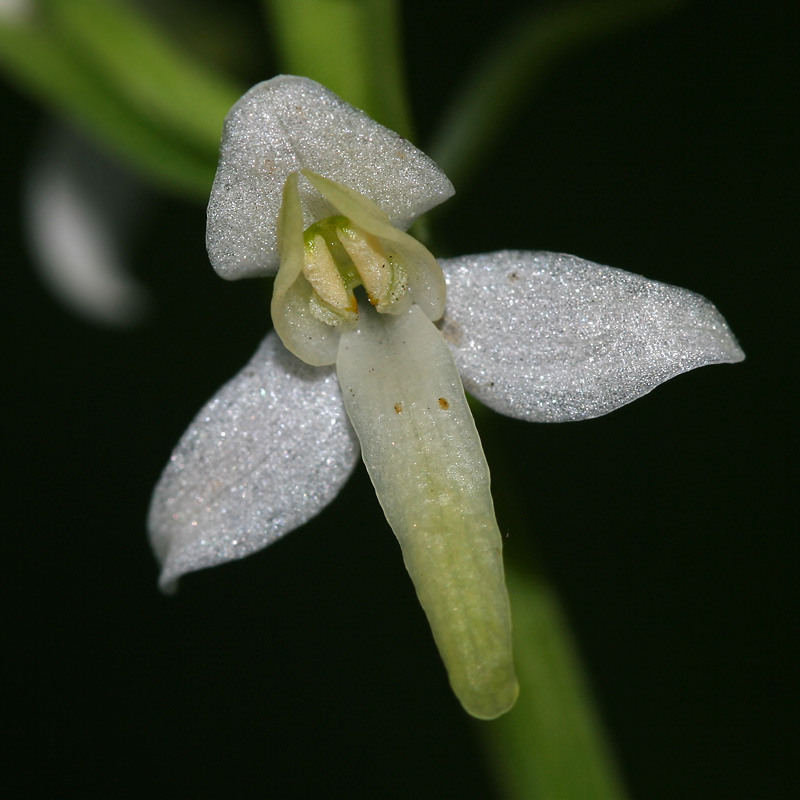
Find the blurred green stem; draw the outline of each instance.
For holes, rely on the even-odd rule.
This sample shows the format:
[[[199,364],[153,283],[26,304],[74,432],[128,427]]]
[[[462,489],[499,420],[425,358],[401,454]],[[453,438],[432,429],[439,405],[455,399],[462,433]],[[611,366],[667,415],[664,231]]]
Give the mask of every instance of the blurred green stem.
[[[514,657],[520,692],[516,706],[507,714],[491,722],[476,725],[476,734],[483,741],[491,770],[506,800],[624,800],[627,796],[588,681],[561,602],[538,559],[528,499],[531,491],[530,472],[519,473],[509,460],[500,441],[508,437],[509,425],[487,411],[478,424],[492,470],[492,485],[501,529],[516,532],[503,554],[512,613]]]
[[[309,77],[323,84],[354,106],[361,109],[382,124],[408,138],[412,138],[412,128],[401,58],[398,6],[395,0],[263,0],[270,19],[270,31],[276,44],[282,70],[288,73]]]
[[[485,742],[497,780],[509,800],[622,800],[626,797],[586,683],[569,629],[556,594],[538,570],[507,562],[507,580],[512,608],[516,668],[521,688],[517,705],[505,716],[481,727],[480,734]]]
[[[574,0],[543,7],[538,3],[526,9],[500,32],[482,58],[477,59],[470,75],[462,82],[460,91],[452,98],[427,152],[440,166],[460,191],[485,162],[488,151],[500,143],[500,136],[511,122],[521,104],[525,105],[556,62],[590,42],[623,30],[684,5],[687,0]]]

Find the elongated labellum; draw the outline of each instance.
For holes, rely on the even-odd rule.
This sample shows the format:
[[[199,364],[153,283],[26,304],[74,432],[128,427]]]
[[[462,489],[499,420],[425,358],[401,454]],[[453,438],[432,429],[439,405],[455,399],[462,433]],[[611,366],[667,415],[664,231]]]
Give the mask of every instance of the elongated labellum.
[[[378,314],[361,303],[358,330],[341,335],[337,368],[346,408],[361,443],[362,455],[383,510],[400,543],[403,556],[446,667],[452,688],[466,710],[474,716],[488,720],[505,712],[514,704],[518,691],[512,660],[510,609],[504,580],[501,536],[495,518],[490,489],[488,467],[453,359],[439,331],[417,305],[400,316]]]

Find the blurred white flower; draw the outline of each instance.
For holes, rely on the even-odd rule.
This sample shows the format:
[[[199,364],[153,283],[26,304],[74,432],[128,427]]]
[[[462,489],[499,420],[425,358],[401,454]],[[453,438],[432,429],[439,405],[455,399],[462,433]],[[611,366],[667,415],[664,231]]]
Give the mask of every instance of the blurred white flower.
[[[34,0],[0,0],[0,20],[7,22],[16,22],[29,20],[33,15],[35,11],[35,4]]]
[[[77,134],[62,127],[55,127],[48,131],[34,153],[25,188],[24,217],[34,263],[45,283],[66,306],[89,321],[123,328],[138,323],[148,311],[150,302],[147,291],[131,274],[125,255],[125,248],[140,219],[142,188],[121,164],[103,154]]]

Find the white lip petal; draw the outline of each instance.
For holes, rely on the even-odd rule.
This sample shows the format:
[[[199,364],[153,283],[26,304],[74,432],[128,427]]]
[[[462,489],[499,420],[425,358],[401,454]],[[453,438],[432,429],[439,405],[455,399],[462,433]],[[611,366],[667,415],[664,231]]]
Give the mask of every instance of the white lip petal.
[[[448,282],[447,305],[441,328],[452,350],[466,389],[490,407],[503,414],[530,421],[553,422],[585,419],[603,415],[651,391],[659,384],[683,372],[708,364],[740,361],[745,357],[722,316],[708,300],[689,291],[568,255],[540,252],[505,251],[440,261]]]
[[[382,315],[368,309],[360,315],[358,331],[342,334],[336,365],[348,413],[358,434],[364,460],[384,512],[401,545],[404,560],[429,621],[453,689],[469,714],[489,720],[508,710],[518,695],[511,650],[511,623],[501,555],[502,541],[494,514],[486,461],[452,356],[441,335],[419,307],[415,306],[399,316]]]
[[[347,419],[335,371],[309,367],[287,351],[274,332],[267,336],[249,363],[204,406],[181,439],[155,491],[150,509],[149,526],[152,545],[162,564],[161,587],[172,591],[180,575],[254,553],[310,519],[335,498],[356,464],[359,452],[357,440]]]
[[[283,75],[253,86],[233,107],[225,122],[218,169],[208,208],[207,246],[212,265],[222,277],[233,279],[273,274],[278,266],[276,226],[283,184],[290,173],[306,168],[345,185],[373,200],[388,216],[393,226],[405,229],[418,216],[454,194],[452,185],[436,164],[412,144],[348,104],[321,85],[306,78]],[[301,188],[301,200],[306,213],[306,225],[331,213],[326,202],[306,183]]]

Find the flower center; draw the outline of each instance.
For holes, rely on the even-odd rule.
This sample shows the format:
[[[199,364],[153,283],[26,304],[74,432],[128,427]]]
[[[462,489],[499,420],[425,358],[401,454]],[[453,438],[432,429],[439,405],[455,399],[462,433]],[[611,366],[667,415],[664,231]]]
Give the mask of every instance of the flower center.
[[[306,363],[319,366],[335,363],[342,333],[356,329],[361,322],[355,290],[361,286],[377,312],[394,316],[403,314],[416,304],[430,320],[439,320],[444,310],[446,286],[442,270],[430,252],[418,241],[392,224],[387,214],[369,199],[355,190],[308,170],[303,170],[287,176],[277,227],[280,267],[275,279],[271,308],[275,329],[286,347]],[[305,228],[303,207],[298,186],[300,177],[315,191],[333,213]]]
[[[331,216],[312,224],[303,234],[304,254],[302,272],[314,291],[310,299],[311,310],[315,317],[326,324],[334,326],[357,316],[358,306],[353,290],[359,286],[363,286],[369,300],[378,312],[385,312],[403,298],[408,288],[407,272],[400,260],[386,253],[379,239],[365,231],[344,216]]]

